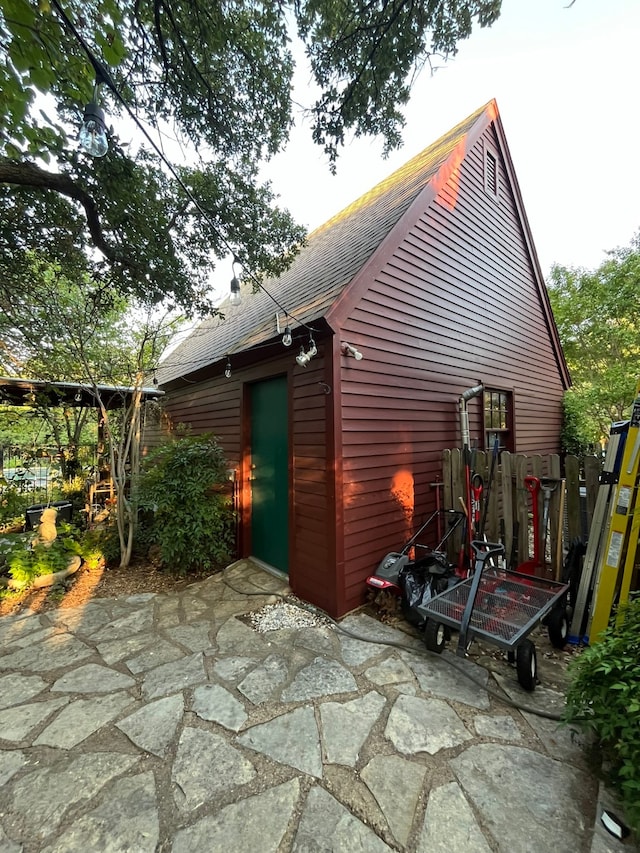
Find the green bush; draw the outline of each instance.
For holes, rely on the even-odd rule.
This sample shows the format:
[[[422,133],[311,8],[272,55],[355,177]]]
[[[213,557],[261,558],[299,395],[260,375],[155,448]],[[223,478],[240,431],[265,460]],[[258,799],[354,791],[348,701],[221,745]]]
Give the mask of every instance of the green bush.
[[[0,502],[0,528],[9,528],[16,524],[24,524],[25,509],[34,502],[33,494],[19,490],[16,486],[9,485],[3,487],[1,491]]]
[[[148,542],[159,547],[162,566],[183,574],[191,570],[215,568],[230,557],[234,544],[233,508],[229,499],[220,490],[227,482],[227,464],[214,436],[204,435],[196,437],[181,437],[152,451],[145,461],[138,492],[140,508],[153,514],[145,524],[145,535]]]
[[[27,543],[17,543],[7,555],[6,561],[9,573],[13,580],[26,586],[30,585],[37,577],[61,571],[67,568],[71,558],[75,552],[75,548],[69,546],[73,540],[58,538],[47,547],[40,543],[31,548]]]
[[[602,749],[606,763],[610,768],[610,782],[619,793],[627,818],[636,833],[640,833],[640,597],[619,610],[619,619],[604,632],[600,641],[586,649],[571,662],[569,669],[571,680],[566,699],[564,721],[595,735]]]

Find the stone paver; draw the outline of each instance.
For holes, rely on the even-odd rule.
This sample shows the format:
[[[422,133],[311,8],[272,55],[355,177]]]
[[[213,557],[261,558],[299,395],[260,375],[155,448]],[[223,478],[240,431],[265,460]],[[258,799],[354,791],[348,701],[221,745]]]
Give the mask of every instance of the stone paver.
[[[288,668],[286,660],[276,655],[271,655],[249,673],[245,677],[238,685],[238,690],[255,705],[265,702],[272,697],[277,689],[284,684],[288,676]]]
[[[582,771],[554,759],[528,749],[502,744],[477,744],[470,747],[450,762],[461,786],[476,808],[496,842],[500,853],[528,853],[532,850],[531,837],[532,827],[536,827],[536,849],[553,851],[557,853],[572,853],[583,848],[590,833],[590,827],[586,827],[582,815],[591,811],[596,795],[596,784]],[[496,799],[506,787],[510,792],[510,808],[501,811],[495,808]],[[558,820],[559,803],[563,803],[562,820]],[[565,808],[567,803],[574,804],[572,809]],[[545,796],[538,795],[542,789]]]
[[[184,708],[184,698],[181,694],[152,701],[118,722],[117,726],[132,742],[145,751],[161,757],[165,754],[171,743],[182,719]]]
[[[0,710],[7,708],[13,705],[19,705],[36,696],[40,693],[48,686],[46,681],[38,676],[26,676],[18,674],[9,674],[4,676],[0,677]]]
[[[239,743],[266,755],[275,761],[286,764],[312,776],[320,778],[322,774],[322,766],[319,735],[313,711],[311,707],[301,707],[263,724],[252,727],[238,737]]]
[[[194,728],[185,728],[180,738],[176,756],[173,763],[172,780],[175,786],[174,795],[177,805],[184,810],[193,810],[205,802],[216,799],[221,793],[250,782],[256,775],[254,767],[239,750],[228,744],[221,735]]]
[[[491,853],[491,850],[474,816],[473,811],[457,783],[453,782],[433,789],[430,793],[423,825],[415,853],[452,853],[452,851],[473,851],[473,853]]]
[[[193,696],[192,709],[201,719],[214,722],[232,731],[239,731],[247,720],[248,716],[242,703],[223,687],[215,684],[208,684],[195,688]]]
[[[3,740],[18,742],[24,740],[33,729],[37,727],[55,712],[68,702],[67,698],[57,697],[57,698],[21,706],[14,706],[0,713],[0,734]]]
[[[276,853],[281,850],[280,844],[291,819],[299,794],[299,782],[295,779],[264,792],[223,808],[218,814],[202,818],[192,826],[177,833],[172,848],[172,853],[209,853],[228,850],[257,851],[261,853]]]
[[[68,705],[58,714],[56,718],[34,741],[34,745],[47,745],[61,749],[70,749],[80,743],[92,734],[96,732],[134,703],[131,696],[123,692],[118,692],[110,695],[102,695],[75,701]]]
[[[126,850],[138,853],[154,853],[157,848],[159,833],[159,819],[154,778],[153,773],[148,772],[134,777],[122,779],[115,787],[109,798],[87,814],[74,822],[60,837],[54,846],[46,848],[45,853],[87,853],[94,850],[103,853],[121,853]]]
[[[87,664],[60,677],[52,686],[51,691],[69,693],[105,693],[117,690],[133,687],[136,683],[133,678],[115,670],[96,664]]]
[[[344,703],[324,702],[320,705],[325,761],[329,763],[337,763],[355,767],[362,747],[386,703],[386,699],[376,692],[372,691],[364,696]]]
[[[309,793],[301,818],[293,847],[294,853],[307,853],[311,851],[319,853],[331,853],[336,850],[345,853],[382,853],[393,850],[385,843],[368,827],[353,815],[329,793],[321,788],[313,787]]]
[[[397,842],[405,846],[411,832],[426,774],[426,767],[395,755],[387,756],[375,756],[361,771],[362,778],[374,796],[382,811]]]
[[[190,656],[185,657],[176,662],[168,663],[148,671],[145,675],[142,687],[143,697],[148,700],[173,693],[177,690],[204,682],[206,678],[202,653],[196,653]]]
[[[226,571],[171,595],[144,594],[118,599],[94,599],[84,607],[0,618],[0,853],[209,853],[251,850],[272,853],[383,853],[514,853],[546,850],[564,853],[638,853],[637,845],[616,843],[598,823],[603,803],[580,742],[530,709],[558,712],[564,696],[542,685],[531,694],[519,689],[511,666],[492,659],[491,672],[450,652],[428,656],[421,640],[358,612],[341,621],[351,636],[324,624],[309,628],[286,627],[261,633],[250,626],[249,613],[278,600],[272,593],[287,590],[283,582],[243,559]],[[487,689],[510,696],[524,711],[501,704]],[[242,590],[262,593],[251,599]]]
[[[281,697],[283,701],[290,701],[299,702],[334,694],[353,692],[356,688],[356,683],[352,674],[344,667],[335,661],[331,661],[317,656],[310,665],[299,672],[291,683],[282,693]]]
[[[438,699],[430,699],[401,695],[394,704],[384,733],[400,753],[410,755],[425,752],[433,755],[443,749],[459,746],[472,737],[458,716],[448,704]]]

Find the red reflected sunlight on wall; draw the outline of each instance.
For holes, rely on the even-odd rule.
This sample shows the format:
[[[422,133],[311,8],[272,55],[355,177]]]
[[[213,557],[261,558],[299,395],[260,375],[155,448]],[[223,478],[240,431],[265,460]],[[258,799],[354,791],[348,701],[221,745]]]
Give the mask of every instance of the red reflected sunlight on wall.
[[[399,505],[403,514],[405,531],[404,539],[407,540],[411,538],[413,528],[414,506],[414,481],[413,474],[407,470],[399,470],[393,477],[390,491],[393,498]]]

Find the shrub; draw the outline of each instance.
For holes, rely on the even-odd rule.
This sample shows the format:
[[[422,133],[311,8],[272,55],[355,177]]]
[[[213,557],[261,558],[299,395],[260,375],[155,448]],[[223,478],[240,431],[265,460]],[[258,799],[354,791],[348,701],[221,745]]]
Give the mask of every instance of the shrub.
[[[571,662],[569,669],[571,680],[567,694],[564,721],[594,734],[602,747],[604,757],[610,766],[610,782],[619,794],[628,819],[636,833],[640,832],[640,597],[619,610],[619,619],[603,633],[600,641],[586,649]]]
[[[220,448],[212,435],[180,437],[152,451],[146,459],[139,485],[139,502],[141,509],[152,512],[151,520],[145,524],[147,541],[158,546],[163,567],[172,569],[182,574],[195,569],[216,567],[228,558],[233,549],[233,510],[230,500],[215,488],[227,483],[227,465]]]
[[[0,497],[0,528],[10,528],[16,524],[22,525],[24,522],[24,516],[26,508],[34,501],[33,495],[27,492],[23,492],[14,486],[7,486],[2,488],[2,493]]]
[[[41,543],[31,547],[24,543],[17,543],[7,556],[7,567],[13,580],[24,585],[29,585],[38,577],[66,569],[75,550],[69,548],[69,541],[65,539],[55,539],[48,548]]]

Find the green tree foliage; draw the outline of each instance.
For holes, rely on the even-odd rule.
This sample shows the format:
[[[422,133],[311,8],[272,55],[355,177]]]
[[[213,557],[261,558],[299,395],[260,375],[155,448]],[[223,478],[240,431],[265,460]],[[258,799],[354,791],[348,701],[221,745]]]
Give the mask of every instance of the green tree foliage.
[[[199,568],[213,568],[229,558],[234,546],[233,512],[229,498],[215,487],[225,485],[227,465],[220,447],[212,436],[206,435],[195,437],[183,435],[151,452],[144,461],[139,490],[140,506],[149,511],[152,521],[146,535],[149,542],[159,546],[162,564],[165,568],[182,573]]]
[[[579,419],[582,438],[595,443],[608,434],[611,422],[625,418],[634,399],[636,383],[640,375],[640,234],[629,246],[611,251],[605,261],[594,271],[554,266],[547,284],[554,314],[574,386],[567,404],[573,418]]]
[[[66,453],[68,469],[88,418],[100,419],[106,446],[103,450],[116,491],[116,519],[120,543],[121,565],[128,565],[131,556],[138,513],[134,482],[139,469],[144,387],[147,374],[152,371],[176,328],[176,320],[129,301],[106,286],[97,284],[85,276],[81,281],[71,281],[65,275],[63,265],[46,261],[31,251],[25,257],[29,264],[21,292],[13,295],[11,283],[0,281],[0,341],[6,372],[50,382],[74,381],[91,390],[96,405],[86,408],[66,399],[63,405],[50,404],[48,395],[34,395],[33,408],[46,422],[62,452]],[[107,406],[101,389],[103,385],[124,387],[115,407]]]
[[[620,610],[615,622],[604,631],[598,641],[572,660],[569,671],[571,680],[567,694],[564,715],[565,722],[595,735],[604,757],[610,764],[610,780],[620,793],[627,818],[640,836],[640,599],[635,599]]]
[[[500,14],[501,0],[410,0],[371,3],[367,0],[303,0],[292,3],[238,0],[223,4],[185,0],[0,0],[0,277],[19,289],[27,250],[37,249],[63,264],[70,280],[76,271],[90,271],[92,279],[152,303],[167,297],[191,311],[210,309],[206,283],[215,258],[227,256],[231,245],[244,267],[259,273],[277,273],[288,263],[304,234],[287,213],[277,207],[271,186],[259,183],[259,163],[281,149],[292,125],[293,36],[302,40],[319,96],[308,108],[314,138],[334,161],[346,134],[383,134],[387,151],[398,144],[412,79],[433,53],[454,54],[459,41],[469,36],[474,25],[490,26]],[[108,155],[94,161],[78,150],[75,138],[85,104],[93,98],[95,77],[112,127]],[[157,140],[159,131],[174,136],[173,172],[164,167],[153,148],[142,150],[124,142],[129,110]],[[189,147],[188,159],[178,144]]]

